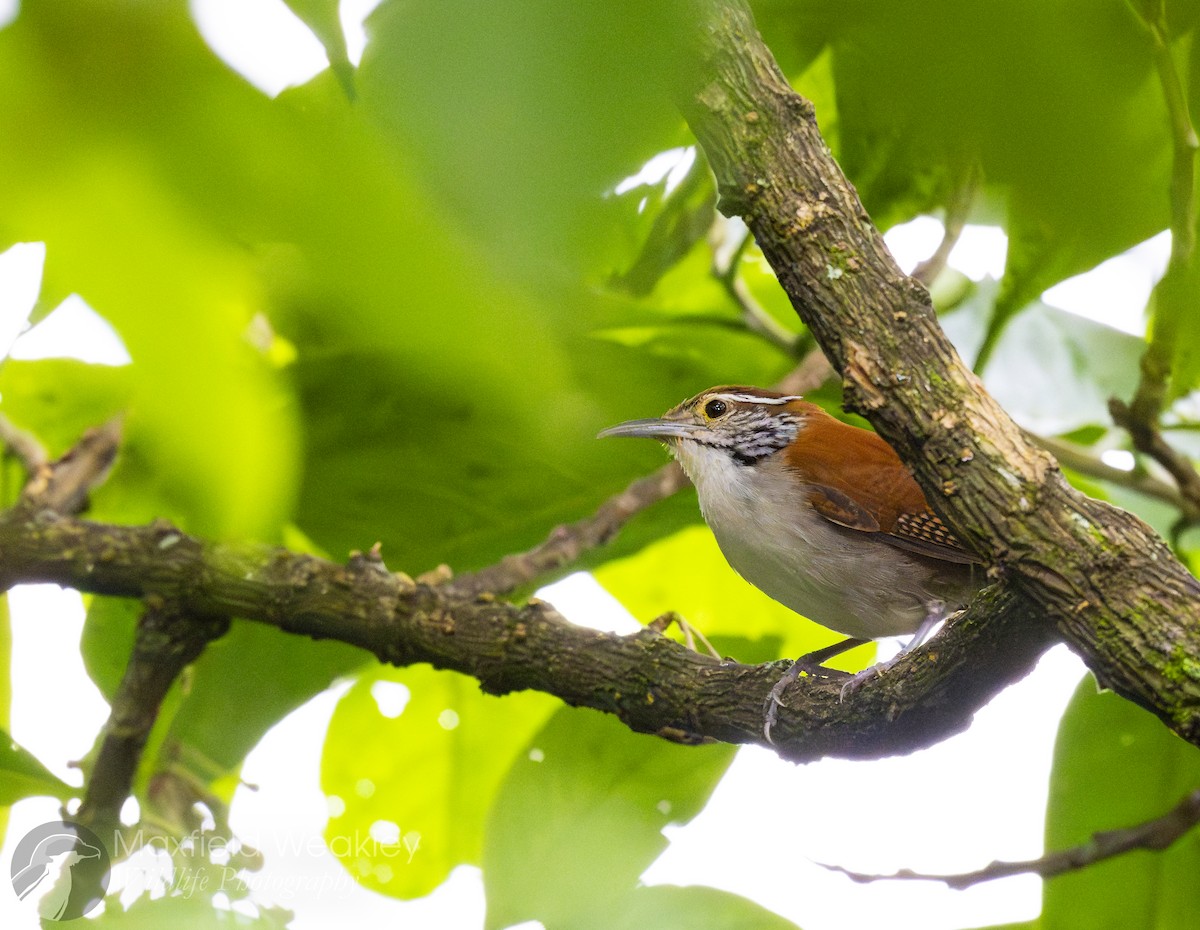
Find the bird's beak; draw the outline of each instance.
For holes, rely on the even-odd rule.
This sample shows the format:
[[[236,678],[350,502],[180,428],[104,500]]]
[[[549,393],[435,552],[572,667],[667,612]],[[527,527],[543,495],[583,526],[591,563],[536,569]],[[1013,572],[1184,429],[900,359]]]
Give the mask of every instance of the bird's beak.
[[[630,420],[602,430],[596,438],[620,437],[651,438],[661,440],[690,438],[696,430],[694,424],[682,421],[659,418]]]

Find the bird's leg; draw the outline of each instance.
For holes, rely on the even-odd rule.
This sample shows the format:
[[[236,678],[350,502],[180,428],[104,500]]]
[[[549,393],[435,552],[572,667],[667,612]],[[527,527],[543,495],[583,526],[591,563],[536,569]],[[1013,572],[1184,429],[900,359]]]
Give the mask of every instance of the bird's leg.
[[[697,638],[704,647],[708,654],[719,661],[724,661],[724,658],[698,628],[694,627],[679,614],[674,611],[669,611],[656,618],[646,626],[662,635],[673,624],[678,626],[684,637],[684,644],[690,650],[698,653],[702,650],[697,648]]]
[[[847,695],[853,693],[866,681],[888,670],[907,654],[928,640],[935,629],[943,620],[947,619],[945,604],[941,601],[932,601],[927,606],[927,612],[925,617],[911,639],[892,658],[874,665],[855,674],[843,685],[839,699],[844,701]]]
[[[786,688],[799,677],[802,672],[815,677],[836,677],[846,674],[837,670],[823,668],[823,663],[834,657],[868,642],[866,639],[850,638],[808,653],[796,660],[781,679],[773,686],[764,703],[764,735],[768,742],[772,742],[770,732],[776,721],[779,707],[785,706],[781,697]]]

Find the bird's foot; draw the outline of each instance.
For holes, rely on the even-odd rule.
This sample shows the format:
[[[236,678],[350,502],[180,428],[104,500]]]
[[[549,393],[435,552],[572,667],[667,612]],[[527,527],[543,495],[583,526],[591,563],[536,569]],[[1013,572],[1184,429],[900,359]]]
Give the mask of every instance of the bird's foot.
[[[771,731],[777,721],[779,708],[786,706],[782,700],[782,695],[786,688],[794,682],[805,669],[801,667],[801,661],[797,660],[776,683],[772,688],[764,702],[764,735],[768,743],[773,743]]]
[[[895,659],[886,662],[878,663],[849,676],[842,686],[839,695],[839,703],[844,702],[848,695],[852,695],[867,682],[878,676],[891,667]]]
[[[674,611],[668,611],[647,624],[648,628],[662,634],[673,624],[678,626],[684,638],[684,644],[690,650],[699,654],[701,650],[697,647],[697,639],[708,654],[719,661],[724,661],[724,657],[718,652],[700,630],[694,627],[679,614]]]
[[[772,744],[771,731],[777,721],[779,708],[786,706],[782,699],[782,694],[802,673],[814,678],[838,679],[848,677],[848,673],[839,670],[826,668],[823,663],[833,657],[868,641],[859,639],[848,639],[822,649],[811,652],[797,659],[784,675],[772,688],[764,702],[764,737]]]

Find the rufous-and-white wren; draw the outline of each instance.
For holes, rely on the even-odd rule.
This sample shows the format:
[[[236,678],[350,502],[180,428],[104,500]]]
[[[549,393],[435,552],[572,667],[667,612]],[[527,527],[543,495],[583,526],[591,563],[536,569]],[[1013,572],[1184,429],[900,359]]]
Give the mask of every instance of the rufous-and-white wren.
[[[741,386],[714,387],[676,406],[660,418],[628,421],[603,431],[600,436],[650,437],[664,442],[697,488],[701,511],[729,564],[746,580],[789,608],[852,639],[805,657],[769,698],[776,704],[783,686],[797,674],[862,641],[912,633],[914,645],[938,622],[963,605],[986,580],[978,558],[964,547],[931,510],[923,493],[895,451],[875,433],[843,423],[801,397]]]

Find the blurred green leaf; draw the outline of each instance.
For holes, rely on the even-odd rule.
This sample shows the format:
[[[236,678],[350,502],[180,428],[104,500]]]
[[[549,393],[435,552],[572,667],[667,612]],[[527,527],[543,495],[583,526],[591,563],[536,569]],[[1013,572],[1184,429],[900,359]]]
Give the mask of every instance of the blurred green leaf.
[[[354,69],[349,59],[345,37],[339,15],[340,0],[283,0],[287,5],[313,32],[322,43],[331,66],[349,99],[355,99]]]
[[[199,762],[193,772],[207,780],[233,772],[271,726],[342,676],[372,660],[362,650],[334,641],[313,641],[300,637],[283,635],[273,627],[247,622],[236,623],[226,636],[210,644],[193,668],[186,699],[172,722],[170,739],[190,747]]]
[[[732,746],[685,747],[650,736],[632,733],[615,718],[589,710],[561,708],[528,744],[528,751],[517,758],[497,795],[486,826],[483,861],[488,930],[535,918],[548,927],[607,927],[612,901],[630,894],[638,877],[668,845],[661,829],[671,823],[686,823],[699,813],[735,753]]]
[[[795,924],[755,903],[732,893],[702,886],[653,885],[636,887],[622,899],[613,900],[602,925],[607,930],[642,930],[651,926],[657,930],[769,930],[798,930]]]
[[[1088,842],[1096,831],[1127,828],[1163,815],[1187,793],[1200,785],[1200,754],[1144,710],[1110,692],[1097,693],[1093,678],[1083,680],[1063,719],[1056,744],[1047,815],[1046,849],[1058,850]],[[1050,880],[1045,884],[1043,914],[1039,926],[1045,930],[1095,930],[1099,928],[1136,927],[1146,930],[1184,930],[1200,925],[1200,836],[1194,830],[1169,849],[1159,852],[1135,852]]]
[[[105,699],[111,703],[119,686],[132,651],[138,620],[144,609],[140,601],[122,598],[92,597],[89,601],[81,639],[80,648],[86,671]]]
[[[670,81],[683,64],[684,48],[676,39],[689,14],[686,3],[643,4],[629,0],[583,0],[568,5],[549,0],[512,0],[482,5],[466,0],[422,0],[382,5],[368,20],[369,43],[359,71],[363,108],[401,143],[438,195],[440,210],[485,242],[496,259],[537,280],[562,268],[610,271],[614,256],[614,213],[600,196],[656,153],[679,143],[681,120],[670,102]]]
[[[38,796],[50,796],[64,801],[79,794],[78,790],[61,781],[30,753],[13,742],[5,730],[0,729],[0,806],[6,807],[25,797]]]
[[[322,791],[340,800],[343,813],[332,815],[325,830],[329,848],[360,883],[381,893],[404,899],[431,893],[457,865],[480,863],[484,822],[505,773],[558,704],[551,697],[531,691],[499,698],[481,693],[476,682],[456,673],[420,667],[400,670],[382,667],[365,672],[339,702],[326,736],[321,769]]]
[[[210,894],[174,895],[151,900],[147,897],[139,898],[127,906],[122,905],[117,895],[106,899],[104,913],[89,920],[87,926],[106,930],[113,927],[122,930],[160,930],[164,927],[181,928],[185,930],[282,930],[290,924],[292,917],[291,912],[278,908],[255,906],[256,915],[252,916],[240,910],[213,907]],[[209,883],[219,886],[220,882],[217,874],[209,874]]]
[[[16,425],[34,434],[52,458],[60,456],[75,444],[87,429],[101,424],[126,410],[133,388],[134,375],[131,368],[89,364],[70,359],[49,359],[30,361],[7,359],[0,366],[0,411]]]

